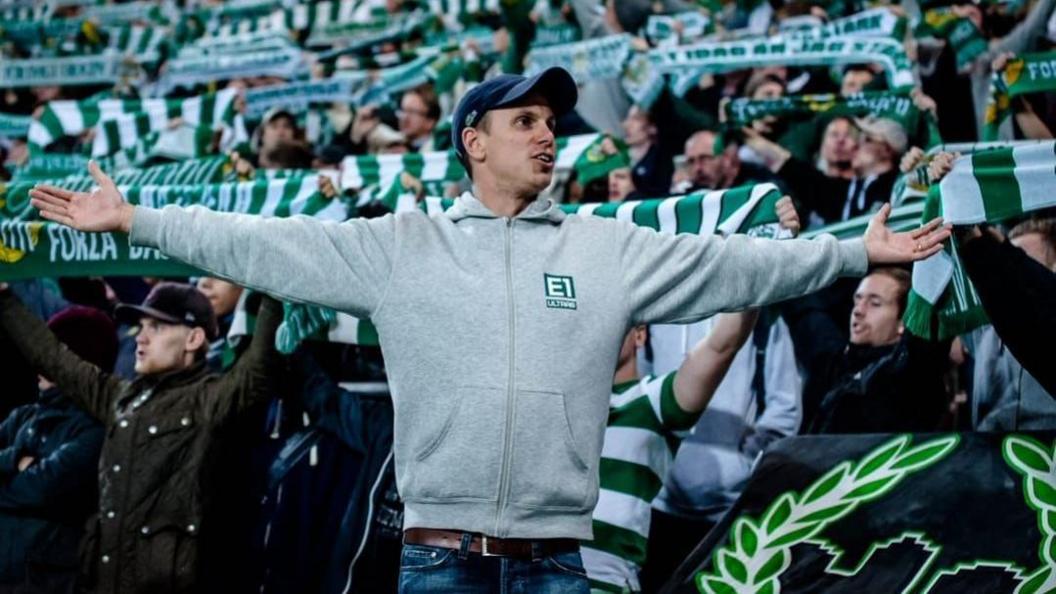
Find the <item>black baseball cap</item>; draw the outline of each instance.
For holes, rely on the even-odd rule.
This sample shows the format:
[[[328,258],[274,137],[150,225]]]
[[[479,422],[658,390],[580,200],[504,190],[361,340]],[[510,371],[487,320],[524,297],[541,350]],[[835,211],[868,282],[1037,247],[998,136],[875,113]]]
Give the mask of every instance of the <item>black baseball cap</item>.
[[[465,165],[465,152],[461,137],[464,128],[475,126],[487,111],[513,105],[533,92],[539,92],[547,101],[555,116],[559,117],[569,112],[575,107],[578,97],[577,85],[569,72],[559,67],[551,67],[531,77],[509,74],[500,75],[478,84],[463,96],[452,115],[452,144],[459,160]]]
[[[114,311],[120,321],[134,325],[139,323],[139,319],[143,317],[153,318],[164,322],[202,328],[210,341],[214,340],[218,333],[215,315],[208,299],[195,287],[180,283],[164,282],[155,286],[141,305],[121,304]]]

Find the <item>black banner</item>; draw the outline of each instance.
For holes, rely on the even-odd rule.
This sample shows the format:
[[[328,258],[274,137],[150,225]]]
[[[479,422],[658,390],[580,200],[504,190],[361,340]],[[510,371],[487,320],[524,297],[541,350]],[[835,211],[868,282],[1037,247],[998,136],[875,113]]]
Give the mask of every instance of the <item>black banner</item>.
[[[1049,592],[1056,588],[1056,431],[1024,434],[934,434],[795,437],[781,441],[761,459],[738,502],[676,572],[664,592],[721,594],[894,593],[916,594],[1017,593]]]

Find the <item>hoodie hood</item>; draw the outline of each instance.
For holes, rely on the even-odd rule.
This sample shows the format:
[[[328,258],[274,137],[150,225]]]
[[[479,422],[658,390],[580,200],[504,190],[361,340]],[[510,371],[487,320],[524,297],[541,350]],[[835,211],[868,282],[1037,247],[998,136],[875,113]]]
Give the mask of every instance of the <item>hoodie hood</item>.
[[[456,222],[465,218],[500,218],[470,192],[465,192],[456,199],[452,207],[445,212],[446,216]],[[558,225],[567,216],[552,199],[537,198],[520,213],[513,218],[520,220],[548,221]]]

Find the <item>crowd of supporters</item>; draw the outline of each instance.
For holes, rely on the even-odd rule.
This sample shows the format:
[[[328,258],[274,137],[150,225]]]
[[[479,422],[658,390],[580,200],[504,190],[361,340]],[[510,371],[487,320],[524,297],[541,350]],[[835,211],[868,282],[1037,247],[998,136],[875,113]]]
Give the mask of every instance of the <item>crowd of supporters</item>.
[[[714,68],[686,66],[684,85],[668,70],[650,97],[634,96],[621,76],[582,75],[579,105],[555,125],[560,138],[587,138],[590,146],[561,166],[550,196],[600,215],[604,204],[659,199],[768,183],[790,198],[772,205],[775,233],[861,235],[867,218],[888,203],[912,225],[955,196],[941,182],[966,162],[1000,168],[987,154],[1051,141],[1056,112],[1056,64],[1037,59],[1056,44],[1056,2],[916,1],[889,4],[663,0],[383,1],[184,3],[164,0],[100,5],[58,0],[49,4],[0,2],[7,23],[0,27],[0,200],[5,230],[22,225],[56,242],[25,202],[28,186],[82,182],[89,153],[125,188],[165,185],[163,168],[182,163],[221,163],[212,176],[190,185],[262,188],[308,179],[311,202],[340,219],[384,216],[469,191],[467,177],[432,171],[452,159],[450,114],[459,97],[480,80],[533,67],[533,52],[566,50],[573,75],[592,70],[576,45],[628,34],[631,53],[785,36],[896,40],[913,74],[910,84],[894,83],[892,59],[784,59],[762,65],[717,59]],[[0,259],[0,592],[389,592],[397,590],[403,516],[393,465],[393,409],[378,339],[338,337],[333,316],[277,349],[297,326],[296,308],[218,278],[189,273],[160,277],[114,266],[105,273],[32,269],[5,233]],[[594,516],[594,541],[583,542],[586,571],[597,591],[656,591],[737,498],[758,459],[775,440],[802,434],[1041,430],[1056,428],[1056,381],[1048,342],[1056,322],[1056,212],[1026,208],[956,226],[950,244],[956,265],[985,315],[950,331],[906,326],[930,268],[879,267],[803,298],[693,324],[636,327],[627,335],[614,376],[609,422],[601,468],[602,495]],[[34,80],[35,71],[86,57],[118,59],[125,71],[111,79]],[[136,101],[165,98],[172,104],[229,91],[233,99],[224,118],[211,119],[182,107],[137,113]],[[260,93],[306,81],[345,83],[347,98],[306,95],[286,103]],[[898,23],[890,31],[833,27],[869,9]],[[1050,177],[1019,176],[1019,191],[1053,192],[1056,154],[1048,148]],[[1054,84],[1000,94],[1043,64]],[[238,57],[295,54],[299,68],[283,71]],[[314,215],[297,201],[283,209],[245,211],[264,216]],[[157,39],[131,51],[122,40],[133,34]],[[393,72],[425,56],[427,68]],[[178,188],[156,200],[183,203]],[[118,105],[109,131],[106,100]],[[668,401],[678,403],[677,413],[659,412]],[[812,96],[800,106],[781,99]],[[99,149],[107,133],[119,140]]]

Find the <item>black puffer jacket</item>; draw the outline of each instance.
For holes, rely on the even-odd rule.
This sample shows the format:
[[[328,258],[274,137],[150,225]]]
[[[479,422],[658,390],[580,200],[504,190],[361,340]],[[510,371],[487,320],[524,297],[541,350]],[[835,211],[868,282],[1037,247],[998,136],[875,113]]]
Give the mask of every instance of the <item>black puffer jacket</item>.
[[[77,575],[77,552],[85,521],[94,512],[97,494],[96,471],[103,435],[103,427],[63,397],[57,388],[53,388],[41,393],[37,402],[17,408],[0,425],[0,585],[18,586],[25,592],[71,592]],[[33,459],[33,463],[20,473],[17,465],[25,456]]]

